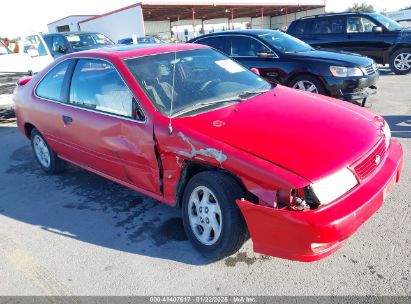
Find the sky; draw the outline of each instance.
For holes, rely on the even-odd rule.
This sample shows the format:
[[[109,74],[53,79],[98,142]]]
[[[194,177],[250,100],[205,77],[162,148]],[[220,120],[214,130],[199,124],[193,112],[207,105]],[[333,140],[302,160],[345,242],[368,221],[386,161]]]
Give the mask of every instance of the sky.
[[[0,19],[0,37],[7,37],[12,38],[27,32],[33,32],[38,31],[47,32],[47,24],[69,15],[95,15],[105,13],[128,5],[135,4],[139,0],[81,0],[59,1],[52,0],[22,1],[3,1],[0,7],[2,13]],[[335,12],[344,11],[347,7],[351,6],[355,3],[362,2],[371,3],[377,11],[384,9],[388,11],[394,11],[407,6],[411,6],[411,0],[397,0],[393,1],[381,0],[326,0],[326,10]],[[278,0],[256,0],[260,3],[267,1],[272,3]],[[296,3],[311,2],[308,0],[295,0]],[[202,0],[202,2],[208,2],[212,3],[220,0]],[[150,0],[155,1],[167,2],[167,0]],[[238,0],[233,0],[233,2],[241,2]],[[193,0],[190,2],[197,2],[197,0]],[[223,2],[230,2],[230,0],[226,0]]]

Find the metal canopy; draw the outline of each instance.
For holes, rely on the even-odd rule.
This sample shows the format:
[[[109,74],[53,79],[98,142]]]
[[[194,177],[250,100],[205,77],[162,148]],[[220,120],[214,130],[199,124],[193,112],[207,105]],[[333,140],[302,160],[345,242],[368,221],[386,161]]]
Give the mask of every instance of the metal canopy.
[[[171,22],[179,20],[192,19],[195,15],[195,19],[200,19],[204,20],[220,18],[233,18],[250,17],[271,16],[277,16],[304,11],[312,9],[324,7],[324,5],[300,5],[268,4],[261,5],[257,4],[245,5],[228,5],[212,4],[208,5],[184,4],[177,5],[173,4],[166,4],[162,5],[158,4],[148,4],[142,3],[141,5],[145,22],[146,21],[159,21],[170,20]]]

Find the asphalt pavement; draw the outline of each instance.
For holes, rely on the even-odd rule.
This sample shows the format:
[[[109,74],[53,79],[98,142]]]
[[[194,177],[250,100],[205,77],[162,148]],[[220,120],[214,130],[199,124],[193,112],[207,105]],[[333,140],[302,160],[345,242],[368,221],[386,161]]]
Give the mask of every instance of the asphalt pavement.
[[[4,108],[0,113],[0,295],[251,295],[411,295],[411,203],[408,195],[411,188],[411,75],[398,76],[383,70],[378,86],[380,92],[369,100],[367,107],[372,111],[381,115],[389,122],[393,136],[402,143],[405,155],[403,176],[386,200],[382,208],[349,239],[343,248],[327,258],[314,263],[303,263],[269,257],[253,253],[251,240],[247,242],[237,254],[216,263],[200,256],[189,243],[183,229],[179,210],[164,205],[91,173],[71,165],[63,175],[46,176],[36,162],[29,143],[17,129],[11,112]]]

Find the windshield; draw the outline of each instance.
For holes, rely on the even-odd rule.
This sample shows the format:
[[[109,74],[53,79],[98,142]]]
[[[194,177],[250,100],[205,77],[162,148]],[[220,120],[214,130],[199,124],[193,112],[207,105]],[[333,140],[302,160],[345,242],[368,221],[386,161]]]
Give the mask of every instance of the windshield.
[[[381,15],[377,13],[371,13],[370,15],[376,20],[386,27],[387,29],[391,31],[394,30],[398,30],[402,29],[402,26],[400,24],[393,20],[385,16]]]
[[[80,48],[97,47],[103,46],[110,45],[114,44],[111,40],[102,34],[96,33],[83,33],[81,34],[71,34],[66,36],[68,41],[70,44],[72,48],[76,49]]]
[[[171,101],[173,96],[173,102],[171,116],[179,116],[187,113],[188,108],[191,112],[202,112],[220,106],[228,105],[232,102],[237,102],[271,89],[271,85],[254,73],[220,53],[209,48],[160,54],[135,58],[126,60],[127,65],[135,78],[155,107],[166,116],[170,116]],[[175,75],[173,88],[173,72]]]
[[[260,38],[273,47],[278,50],[285,53],[303,52],[312,50],[313,48],[309,45],[298,39],[287,34],[277,31],[273,31],[266,34],[259,35]]]

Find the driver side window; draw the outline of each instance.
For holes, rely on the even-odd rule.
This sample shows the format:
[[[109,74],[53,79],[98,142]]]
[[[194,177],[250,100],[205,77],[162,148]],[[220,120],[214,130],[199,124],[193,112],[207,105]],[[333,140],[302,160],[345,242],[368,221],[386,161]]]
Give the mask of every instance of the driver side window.
[[[75,68],[72,78],[70,92],[70,98],[69,102],[73,105],[79,107],[129,118],[136,118],[138,121],[144,119],[135,113],[138,113],[137,106],[132,94],[114,67],[109,63],[105,61],[92,59],[80,59]]]
[[[60,47],[67,49],[68,47],[67,41],[61,36],[59,35],[55,35],[57,36],[54,36],[53,46],[52,50],[57,52],[60,51]]]
[[[350,33],[355,33],[372,32],[374,27],[376,26],[376,24],[370,20],[366,18],[362,17],[348,17],[347,20],[347,32]]]

